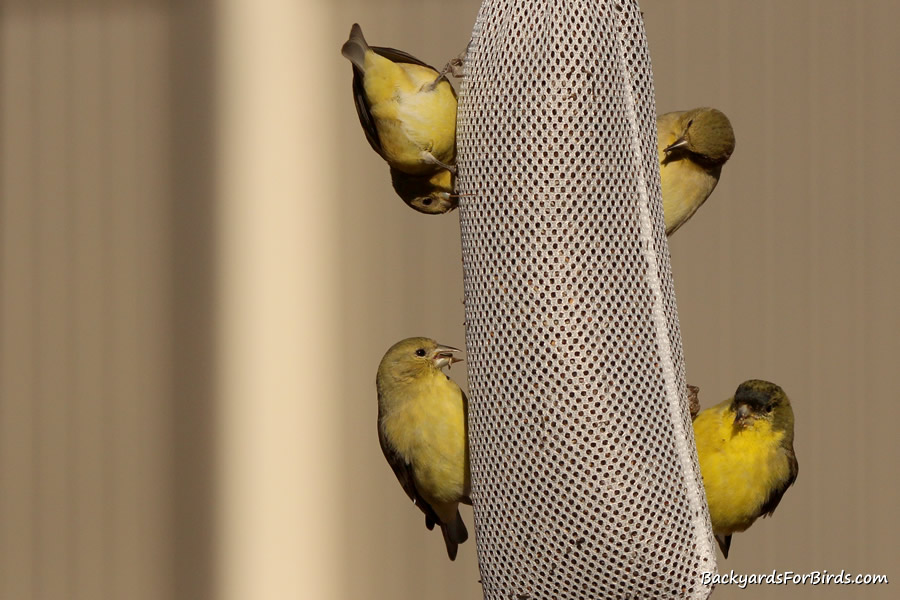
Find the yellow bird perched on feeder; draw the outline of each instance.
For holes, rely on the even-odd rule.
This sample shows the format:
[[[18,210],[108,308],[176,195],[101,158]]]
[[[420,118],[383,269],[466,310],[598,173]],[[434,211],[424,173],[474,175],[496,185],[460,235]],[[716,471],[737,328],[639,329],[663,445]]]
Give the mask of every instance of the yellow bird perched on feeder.
[[[697,108],[687,111],[665,113],[657,118],[658,150],[660,166],[661,190],[667,236],[671,235],[686,222],[707,199],[717,185],[723,166],[735,149],[735,137],[730,121],[722,112],[713,108]]]
[[[693,421],[698,457],[707,499],[713,532],[725,558],[727,559],[733,533],[746,530],[761,516],[771,516],[787,490],[797,478],[798,464],[793,448],[794,416],[789,399],[781,387],[768,381],[748,380],[740,385],[732,398],[700,412]]]
[[[384,454],[405,492],[425,515],[427,528],[432,530],[435,524],[440,525],[449,558],[455,560],[459,544],[467,540],[468,534],[458,510],[459,503],[471,504],[467,428],[467,398],[457,384],[441,371],[462,359],[456,356],[459,350],[422,337],[404,339],[393,345],[382,358],[377,372],[376,383],[378,398],[378,431],[380,444]]]

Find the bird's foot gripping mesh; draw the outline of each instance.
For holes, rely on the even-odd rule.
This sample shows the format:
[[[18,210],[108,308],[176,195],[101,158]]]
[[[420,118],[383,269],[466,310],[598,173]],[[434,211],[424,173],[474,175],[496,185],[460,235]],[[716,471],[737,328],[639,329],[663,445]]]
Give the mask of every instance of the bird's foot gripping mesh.
[[[484,0],[466,62],[458,122],[458,157],[461,204],[469,378],[472,398],[470,432],[478,555],[486,599],[707,597],[700,574],[715,570],[715,559],[685,393],[683,360],[660,197],[652,74],[640,12],[635,1]]]

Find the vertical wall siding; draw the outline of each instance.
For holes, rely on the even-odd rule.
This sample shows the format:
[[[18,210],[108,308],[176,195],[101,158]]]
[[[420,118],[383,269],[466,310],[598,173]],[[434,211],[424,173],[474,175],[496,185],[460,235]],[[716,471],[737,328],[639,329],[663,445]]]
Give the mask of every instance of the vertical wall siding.
[[[354,344],[339,337],[341,314],[337,290],[341,269],[336,257],[341,231],[333,190],[340,173],[334,168],[341,149],[332,135],[337,119],[333,110],[336,73],[314,57],[331,43],[326,35],[329,11],[325,4],[272,0],[261,6],[241,0],[217,0],[215,115],[215,187],[218,212],[216,223],[216,399],[220,415],[216,422],[215,596],[224,600],[255,598],[338,598],[345,572],[342,567],[340,485],[344,476],[338,459],[345,440],[341,418],[348,400],[338,393],[340,379],[350,375],[356,354]]]
[[[168,595],[169,575],[165,557],[169,550],[169,421],[167,223],[167,19],[159,4],[133,3],[82,6],[75,1],[4,4],[2,26],[2,197],[0,201],[0,333],[0,550],[0,598],[160,598]]]
[[[3,112],[2,133],[3,138],[2,207],[0,222],[2,229],[2,293],[0,297],[0,332],[2,336],[2,356],[0,376],[0,467],[4,493],[0,496],[2,557],[0,579],[4,596],[31,598],[34,584],[34,556],[37,551],[34,532],[36,513],[32,504],[37,477],[36,427],[32,399],[35,395],[37,341],[34,336],[36,316],[33,305],[36,286],[34,235],[36,219],[32,202],[35,195],[33,177],[36,144],[31,132],[34,120],[31,64],[34,54],[33,25],[29,18],[12,20],[5,14],[1,42],[3,46]]]
[[[174,598],[208,600],[214,597],[215,562],[213,557],[216,492],[215,428],[218,422],[215,389],[216,353],[215,344],[215,232],[217,221],[215,166],[218,153],[215,135],[215,95],[214,40],[217,21],[214,0],[195,0],[169,3],[168,94],[166,100],[170,116],[167,155],[170,177],[171,193],[165,202],[171,239],[167,258],[170,286],[169,338],[166,352],[172,380],[170,423],[172,444],[168,447],[172,474],[170,495],[172,538],[165,561],[172,573]]]

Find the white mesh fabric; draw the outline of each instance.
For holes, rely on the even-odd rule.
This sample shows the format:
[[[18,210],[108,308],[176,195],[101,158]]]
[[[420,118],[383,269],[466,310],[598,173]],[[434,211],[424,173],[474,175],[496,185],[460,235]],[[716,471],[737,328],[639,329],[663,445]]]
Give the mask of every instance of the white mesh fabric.
[[[464,263],[467,359],[471,395],[470,430],[477,548],[486,599],[707,597],[711,590],[701,585],[700,572],[715,571],[715,556],[687,407],[682,350],[661,207],[651,67],[639,8],[635,1],[486,0],[481,8],[466,61],[458,118],[458,161],[462,199],[460,212]]]

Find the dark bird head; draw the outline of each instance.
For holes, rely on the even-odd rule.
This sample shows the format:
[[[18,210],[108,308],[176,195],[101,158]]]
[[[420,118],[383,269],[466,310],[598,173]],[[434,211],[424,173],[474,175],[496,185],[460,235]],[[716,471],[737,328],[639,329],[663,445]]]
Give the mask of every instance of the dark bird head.
[[[792,439],[793,425],[793,413],[789,399],[781,387],[773,383],[762,380],[749,380],[742,383],[737,389],[732,401],[731,408],[735,415],[735,426],[742,428],[752,427],[755,422],[762,421],[769,422],[775,431],[786,431]]]
[[[686,111],[681,115],[680,120],[682,128],[680,137],[665,149],[666,153],[678,151],[688,152],[700,158],[704,162],[714,165],[722,165],[729,159],[735,148],[735,138],[732,126],[726,115],[717,109],[704,107]]]
[[[462,360],[458,355],[461,351],[455,348],[441,344],[429,338],[419,337],[405,339],[393,345],[383,357],[378,372],[378,378],[387,377],[397,380],[413,379],[432,373],[439,372],[444,368]]]
[[[407,205],[421,213],[430,214],[442,214],[454,210],[458,205],[458,196],[454,194],[454,177],[449,170],[441,169],[433,175],[416,176],[391,168],[392,183],[396,192]]]

